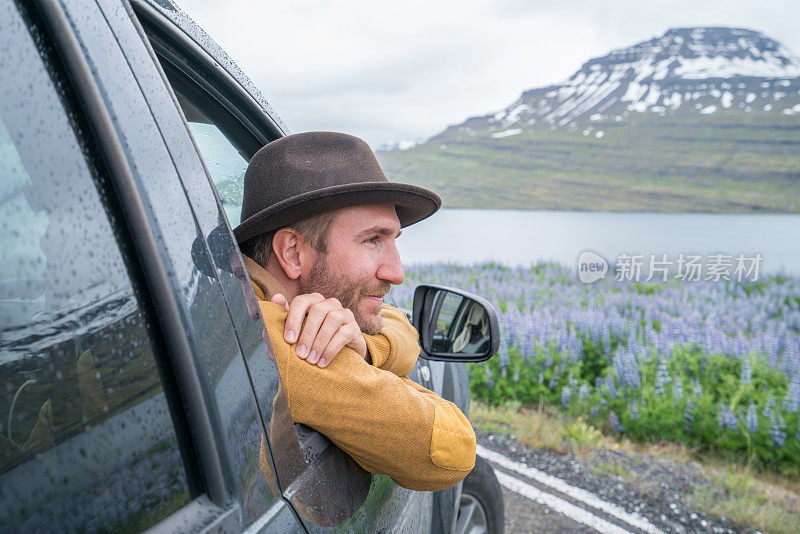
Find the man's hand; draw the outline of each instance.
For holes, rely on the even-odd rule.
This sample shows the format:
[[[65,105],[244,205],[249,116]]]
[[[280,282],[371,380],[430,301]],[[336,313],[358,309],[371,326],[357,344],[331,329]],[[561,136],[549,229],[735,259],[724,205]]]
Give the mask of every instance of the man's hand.
[[[282,294],[276,294],[269,301],[284,306],[288,311],[284,334],[284,339],[289,343],[298,342],[294,353],[311,364],[315,364],[322,368],[326,367],[345,346],[352,348],[366,360],[367,356],[366,342],[351,310],[344,308],[337,299],[325,299],[319,292],[295,296],[290,305]],[[301,326],[302,330],[298,336]]]

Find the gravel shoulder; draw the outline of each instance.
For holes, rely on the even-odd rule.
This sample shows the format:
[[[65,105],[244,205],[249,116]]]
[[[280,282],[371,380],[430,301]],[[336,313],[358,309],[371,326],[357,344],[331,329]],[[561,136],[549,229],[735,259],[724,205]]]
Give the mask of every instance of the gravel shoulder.
[[[618,505],[630,513],[637,513],[665,532],[684,533],[756,533],[754,529],[733,524],[727,517],[714,517],[690,507],[688,498],[697,487],[713,492],[717,487],[699,465],[641,453],[598,450],[589,451],[579,457],[571,453],[561,454],[545,449],[531,449],[519,443],[513,435],[478,431],[478,440],[481,445],[561,479],[570,484],[593,493],[602,499]],[[508,499],[506,507],[506,528],[508,532],[576,532],[575,527],[558,514],[541,510],[544,506],[528,501],[528,506],[524,497],[505,490]]]

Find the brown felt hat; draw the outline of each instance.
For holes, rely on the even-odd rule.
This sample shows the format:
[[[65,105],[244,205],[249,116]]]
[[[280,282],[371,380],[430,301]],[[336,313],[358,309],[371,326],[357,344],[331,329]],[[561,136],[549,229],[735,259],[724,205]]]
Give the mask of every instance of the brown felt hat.
[[[381,169],[370,147],[362,140],[351,135],[333,132],[307,132],[287,136],[271,142],[260,149],[251,159],[244,178],[244,194],[240,225],[234,229],[234,235],[240,244],[261,234],[287,226],[322,212],[344,207],[367,204],[394,204],[400,223],[404,227],[426,218],[436,212],[441,207],[441,199],[434,193],[418,186],[390,182]]]

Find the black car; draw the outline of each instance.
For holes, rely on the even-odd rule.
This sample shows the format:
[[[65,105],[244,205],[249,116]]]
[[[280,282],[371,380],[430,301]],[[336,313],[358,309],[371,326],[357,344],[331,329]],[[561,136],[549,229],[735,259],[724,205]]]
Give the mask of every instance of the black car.
[[[491,468],[481,458],[463,484],[435,493],[406,490],[386,476],[367,473],[322,435],[291,421],[255,300],[229,221],[238,222],[244,169],[257,148],[287,133],[287,128],[236,65],[190,19],[167,0],[0,0],[0,389],[0,523],[4,532],[186,531],[309,532],[502,532],[503,497]],[[487,359],[498,347],[497,322],[491,305],[473,295],[434,287],[417,288],[413,321],[422,334],[423,354],[411,378],[468,411],[468,378],[462,361]],[[482,338],[475,320],[475,305],[483,308]]]

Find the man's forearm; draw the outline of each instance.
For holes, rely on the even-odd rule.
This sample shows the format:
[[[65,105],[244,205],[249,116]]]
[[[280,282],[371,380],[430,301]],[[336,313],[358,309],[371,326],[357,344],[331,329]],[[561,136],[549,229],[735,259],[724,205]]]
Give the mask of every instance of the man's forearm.
[[[372,358],[371,364],[388,371],[400,377],[407,376],[413,369],[419,356],[420,350],[417,331],[410,323],[404,313],[394,307],[384,304],[381,313],[384,322],[380,333],[376,335],[364,334],[368,351]]]
[[[409,380],[365,362],[363,358],[349,348],[343,349],[326,369],[310,365],[295,356],[292,346],[285,343],[282,334],[286,311],[274,304],[262,303],[262,311],[286,393],[293,421],[307,425],[324,434],[370,472],[387,474],[402,486],[412,489],[433,491],[457,484],[472,469],[475,459],[475,435],[470,424],[456,406]]]

